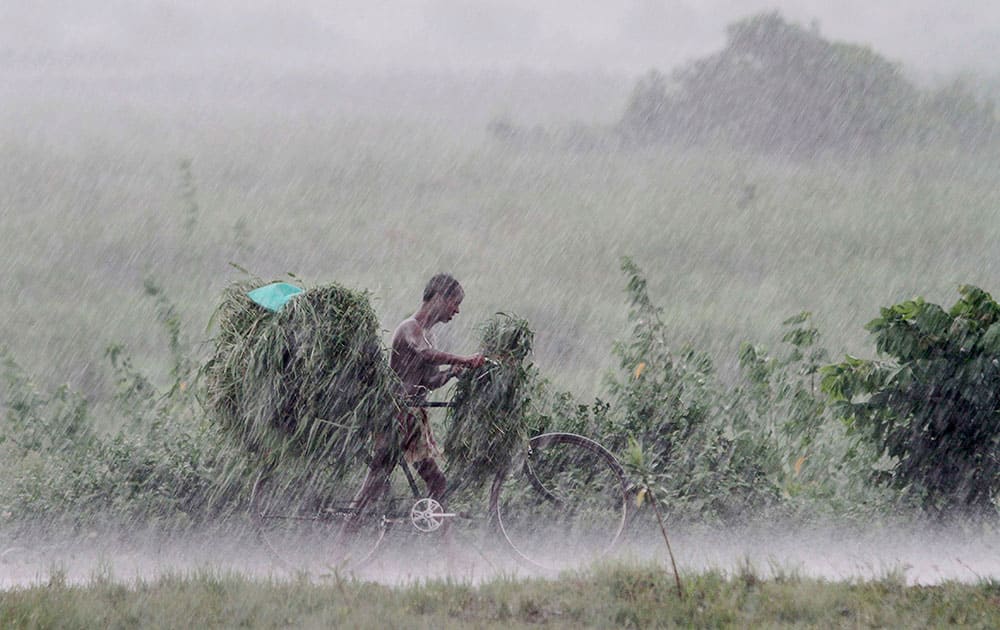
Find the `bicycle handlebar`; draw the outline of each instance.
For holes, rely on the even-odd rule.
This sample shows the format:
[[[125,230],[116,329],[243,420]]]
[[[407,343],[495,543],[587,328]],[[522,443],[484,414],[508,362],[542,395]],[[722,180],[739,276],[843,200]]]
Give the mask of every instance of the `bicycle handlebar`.
[[[404,403],[409,407],[424,408],[450,408],[456,406],[454,401],[426,401],[418,398],[416,399],[404,399]],[[488,365],[492,367],[499,366],[500,362],[492,358],[486,357],[483,365]],[[478,377],[479,379],[484,376],[490,371],[488,370]]]
[[[454,407],[456,403],[448,401],[407,401],[407,405],[411,407],[431,408],[448,407]]]

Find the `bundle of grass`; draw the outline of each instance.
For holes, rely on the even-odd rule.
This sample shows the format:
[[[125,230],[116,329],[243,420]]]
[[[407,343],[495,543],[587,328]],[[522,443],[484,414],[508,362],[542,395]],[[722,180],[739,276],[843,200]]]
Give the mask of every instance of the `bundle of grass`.
[[[444,441],[444,450],[449,462],[449,476],[454,486],[462,488],[480,487],[492,478],[497,471],[507,466],[514,455],[526,442],[531,429],[528,410],[535,373],[534,367],[528,360],[532,349],[533,335],[527,321],[516,316],[499,313],[491,317],[481,329],[481,351],[490,361],[480,370],[466,373],[457,383],[453,406],[449,411],[449,428]]]
[[[286,456],[321,458],[337,476],[345,472],[363,456],[374,433],[394,430],[396,380],[384,357],[378,335],[378,321],[366,294],[334,284],[308,289],[288,301],[279,312],[271,312],[249,299],[247,292],[264,284],[260,281],[236,282],[227,288],[216,316],[219,326],[214,355],[204,367],[206,406],[223,427],[273,465]]]

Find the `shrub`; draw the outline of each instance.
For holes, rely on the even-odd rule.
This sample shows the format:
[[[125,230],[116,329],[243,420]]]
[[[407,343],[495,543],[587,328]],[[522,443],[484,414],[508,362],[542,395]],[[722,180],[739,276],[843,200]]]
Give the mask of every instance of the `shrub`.
[[[614,346],[621,370],[608,376],[610,412],[595,405],[593,415],[602,419],[601,440],[618,453],[626,452],[630,438],[636,440],[647,454],[648,465],[662,482],[660,493],[671,512],[692,518],[743,519],[756,509],[774,503],[779,496],[773,479],[776,451],[772,432],[754,424],[751,416],[734,408],[729,392],[717,381],[711,361],[703,354],[687,347],[674,354],[668,344],[668,330],[661,318],[661,309],[651,301],[642,271],[627,257],[621,265],[627,276],[632,335]]]
[[[949,311],[918,298],[881,309],[880,316],[865,326],[875,337],[877,350],[890,360],[867,360],[851,357],[822,369],[822,387],[838,403],[838,410],[848,424],[892,459],[893,465],[882,480],[915,496],[929,513],[941,514],[954,508],[973,513],[994,512],[993,500],[1000,489],[1000,307],[987,292],[969,285],[959,287],[961,297]]]

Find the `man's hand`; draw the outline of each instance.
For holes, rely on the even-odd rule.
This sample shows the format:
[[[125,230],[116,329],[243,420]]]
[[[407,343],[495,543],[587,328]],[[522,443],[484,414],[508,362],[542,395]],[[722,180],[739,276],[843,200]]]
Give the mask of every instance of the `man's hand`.
[[[454,356],[453,362],[448,369],[442,370],[433,375],[426,383],[427,387],[432,390],[443,386],[453,378],[458,378],[468,369],[475,369],[483,365],[485,358],[482,354],[472,355],[473,356],[462,357]]]
[[[485,361],[485,356],[480,353],[476,354],[465,358],[459,365],[472,369],[477,369],[482,366]]]

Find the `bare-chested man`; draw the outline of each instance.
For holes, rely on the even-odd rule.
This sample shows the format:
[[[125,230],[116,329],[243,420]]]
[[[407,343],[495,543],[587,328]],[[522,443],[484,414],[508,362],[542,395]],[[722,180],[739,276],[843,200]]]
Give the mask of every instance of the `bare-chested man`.
[[[462,356],[436,350],[431,330],[436,324],[449,322],[459,311],[465,293],[457,280],[448,274],[439,274],[431,278],[424,290],[423,301],[416,313],[399,324],[393,334],[390,365],[402,381],[403,395],[412,402],[423,401],[428,392],[441,387],[466,368],[479,368],[485,360],[482,354]],[[399,449],[425,482],[429,497],[442,501],[446,488],[446,480],[435,459],[439,454],[430,426],[426,410],[421,407],[411,407],[400,411],[397,417],[400,440],[398,445],[392,444],[388,436],[376,436],[374,456],[363,484],[354,499],[354,507],[360,512],[371,502],[385,492]],[[450,366],[442,371],[441,366]]]

